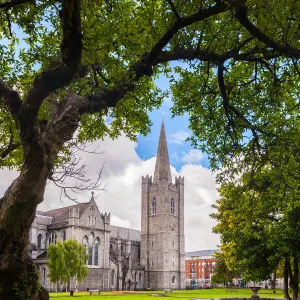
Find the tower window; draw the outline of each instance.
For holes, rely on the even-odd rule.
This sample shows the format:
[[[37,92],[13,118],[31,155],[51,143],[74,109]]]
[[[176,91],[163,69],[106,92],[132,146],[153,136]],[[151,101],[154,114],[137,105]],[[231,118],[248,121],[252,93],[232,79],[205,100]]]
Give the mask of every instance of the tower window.
[[[152,215],[156,215],[157,213],[157,203],[155,197],[152,202]]]
[[[154,261],[152,259],[151,264],[153,267],[154,265]]]
[[[171,200],[170,213],[171,215],[175,215],[175,204],[174,199]]]
[[[153,240],[151,243],[151,244],[153,248]]]

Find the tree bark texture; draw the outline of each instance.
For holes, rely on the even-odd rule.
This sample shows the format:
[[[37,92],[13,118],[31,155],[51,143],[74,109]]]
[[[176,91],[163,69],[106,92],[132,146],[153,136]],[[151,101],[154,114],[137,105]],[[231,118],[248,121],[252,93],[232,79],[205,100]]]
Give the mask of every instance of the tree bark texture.
[[[49,299],[48,293],[45,290],[39,283],[38,272],[32,260],[28,255],[29,233],[31,225],[34,219],[37,205],[43,200],[43,196],[47,179],[48,169],[43,162],[36,162],[34,166],[29,168],[24,166],[20,175],[11,185],[0,202],[0,299],[11,300],[25,300],[23,299],[42,300]]]
[[[293,272],[290,267],[290,287],[292,291],[292,300],[296,300],[298,299],[299,289],[299,259],[297,255],[294,255],[293,262]]]
[[[288,282],[289,278],[288,269],[289,257],[287,257],[285,258],[284,267],[284,284],[283,291],[284,299],[287,300],[291,300],[291,298],[289,294],[288,286]]]

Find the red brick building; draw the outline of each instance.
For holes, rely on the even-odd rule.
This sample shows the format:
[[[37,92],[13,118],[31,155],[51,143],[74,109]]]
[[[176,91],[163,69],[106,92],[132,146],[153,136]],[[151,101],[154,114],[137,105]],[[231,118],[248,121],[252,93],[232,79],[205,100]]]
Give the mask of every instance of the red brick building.
[[[192,252],[187,252],[185,255],[185,262],[186,284],[187,287],[203,287],[211,284],[211,277],[214,273],[215,263],[214,253],[220,250],[215,249],[213,250],[203,250]]]

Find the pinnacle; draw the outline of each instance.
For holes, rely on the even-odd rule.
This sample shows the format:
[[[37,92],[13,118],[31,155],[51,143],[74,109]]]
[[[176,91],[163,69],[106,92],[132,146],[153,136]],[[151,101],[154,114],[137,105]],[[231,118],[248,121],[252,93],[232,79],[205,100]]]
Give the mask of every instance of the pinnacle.
[[[166,137],[165,129],[164,125],[164,121],[162,119],[162,122],[159,141],[157,155],[156,159],[156,163],[153,182],[158,182],[164,179],[169,183],[173,182],[172,181],[170,167],[168,152]]]

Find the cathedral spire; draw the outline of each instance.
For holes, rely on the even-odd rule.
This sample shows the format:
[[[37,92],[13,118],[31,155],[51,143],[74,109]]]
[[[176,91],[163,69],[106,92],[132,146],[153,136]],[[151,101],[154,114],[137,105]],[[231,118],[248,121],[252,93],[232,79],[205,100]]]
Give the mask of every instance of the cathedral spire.
[[[162,122],[159,141],[157,155],[156,159],[156,163],[153,182],[158,182],[162,180],[162,179],[166,179],[168,183],[171,183],[172,181],[170,167],[168,152],[166,137],[165,129],[164,124],[164,120],[162,120]]]

